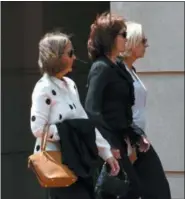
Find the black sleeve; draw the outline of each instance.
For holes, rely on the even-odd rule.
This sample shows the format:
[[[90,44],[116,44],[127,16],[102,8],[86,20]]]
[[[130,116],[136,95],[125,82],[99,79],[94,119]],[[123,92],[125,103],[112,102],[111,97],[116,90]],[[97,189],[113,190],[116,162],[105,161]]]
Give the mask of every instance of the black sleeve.
[[[113,145],[112,141],[111,143],[112,137],[111,132],[112,130],[108,124],[104,121],[102,113],[102,107],[103,91],[106,85],[107,85],[107,80],[109,76],[110,78],[110,70],[104,62],[102,62],[98,61],[92,65],[88,78],[88,89],[86,98],[85,103],[85,108],[88,115],[91,120],[92,120],[103,136],[110,144],[111,145]]]
[[[133,69],[135,73],[137,73],[136,69],[133,65],[132,68]]]
[[[141,136],[146,136],[144,131],[138,126],[133,122],[130,126],[130,131],[128,135],[130,139],[132,145],[138,144],[136,143],[140,140]]]
[[[139,136],[145,135],[145,132],[138,126],[133,122],[131,125],[131,129],[132,128],[134,133]]]

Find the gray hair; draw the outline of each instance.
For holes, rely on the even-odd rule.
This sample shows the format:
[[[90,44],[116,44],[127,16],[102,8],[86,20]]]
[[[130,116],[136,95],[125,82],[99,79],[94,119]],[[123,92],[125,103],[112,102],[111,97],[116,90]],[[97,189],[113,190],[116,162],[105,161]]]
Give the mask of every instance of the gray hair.
[[[69,36],[60,32],[55,32],[53,33],[49,33],[45,34],[43,38],[40,40],[39,45],[39,53],[38,64],[41,71],[41,73],[47,72],[50,75],[55,75],[58,71],[59,73],[62,66],[61,65],[61,61],[59,61],[60,58],[63,53],[64,50],[69,41],[70,41]]]
[[[122,54],[123,57],[127,57],[131,55],[131,49],[137,46],[141,41],[143,37],[143,34],[142,25],[138,23],[130,21],[128,21],[125,23],[127,27],[127,41],[125,46],[125,50]]]

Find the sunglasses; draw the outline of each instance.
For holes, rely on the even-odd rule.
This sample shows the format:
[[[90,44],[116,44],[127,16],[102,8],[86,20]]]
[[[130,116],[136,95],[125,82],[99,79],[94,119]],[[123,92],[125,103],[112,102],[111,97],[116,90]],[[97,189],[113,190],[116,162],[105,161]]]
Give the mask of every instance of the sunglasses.
[[[147,40],[148,42],[147,38],[143,38],[141,42],[145,45],[146,43],[147,45]]]
[[[66,53],[68,56],[70,57],[68,58],[71,58],[75,55],[73,47],[71,50]],[[64,54],[66,54],[64,53],[63,53],[60,55]]]
[[[127,32],[125,31],[121,33],[118,34],[120,35],[124,38],[126,39],[127,35]]]
[[[68,56],[71,58],[75,55],[74,50],[75,49],[71,49],[71,50],[67,52]]]

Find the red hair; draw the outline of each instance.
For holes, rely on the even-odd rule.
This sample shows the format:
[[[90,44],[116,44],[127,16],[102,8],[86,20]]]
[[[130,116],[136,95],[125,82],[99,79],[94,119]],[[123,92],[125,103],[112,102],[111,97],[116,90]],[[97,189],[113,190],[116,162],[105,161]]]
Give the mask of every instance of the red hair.
[[[90,28],[90,34],[88,39],[88,43],[87,48],[88,46],[88,52],[90,59],[94,61],[95,60],[99,57],[111,52],[114,44],[115,39],[120,31],[123,29],[126,29],[126,26],[124,21],[122,17],[108,13],[104,13],[96,17],[96,19]]]

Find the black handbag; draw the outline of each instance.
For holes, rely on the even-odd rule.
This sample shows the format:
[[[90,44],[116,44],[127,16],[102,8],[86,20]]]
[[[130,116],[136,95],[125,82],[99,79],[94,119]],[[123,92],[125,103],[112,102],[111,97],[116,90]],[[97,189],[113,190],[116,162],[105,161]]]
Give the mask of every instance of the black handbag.
[[[124,197],[127,195],[129,188],[129,180],[127,175],[122,166],[122,164],[120,164],[120,171],[118,175],[116,176],[112,176],[109,174],[110,170],[110,168],[108,164],[104,163],[99,176],[96,183],[95,189],[95,193],[96,199],[104,199],[109,196],[116,197],[114,198]]]

